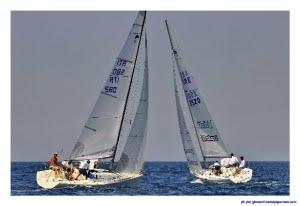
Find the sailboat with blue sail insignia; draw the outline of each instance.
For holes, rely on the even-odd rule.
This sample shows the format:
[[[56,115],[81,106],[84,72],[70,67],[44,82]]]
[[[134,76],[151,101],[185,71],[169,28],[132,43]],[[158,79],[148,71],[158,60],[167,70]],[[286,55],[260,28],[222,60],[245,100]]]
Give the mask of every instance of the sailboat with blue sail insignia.
[[[215,171],[209,168],[203,168],[198,160],[203,159],[206,167],[209,161],[216,159],[227,160],[230,156],[224,144],[216,126],[199,91],[194,79],[190,71],[185,64],[183,60],[183,56],[178,45],[176,45],[167,20],[165,22],[169,39],[171,44],[172,56],[175,61],[175,64],[181,80],[182,96],[184,96],[185,102],[180,100],[180,94],[177,88],[176,74],[173,67],[173,75],[175,95],[179,127],[183,146],[190,172],[192,176],[206,182],[229,182],[238,183],[251,181],[252,176],[252,169],[248,168],[225,167],[221,166],[219,170]],[[184,113],[183,110],[183,103],[187,104],[188,112]],[[185,120],[190,120],[191,127],[189,127]],[[199,148],[201,155],[198,155],[196,148]]]
[[[99,97],[71,153],[68,159],[74,162],[91,161],[106,161],[110,162],[110,169],[93,168],[93,178],[75,179],[71,180],[64,177],[64,175],[57,177],[52,169],[38,171],[36,178],[38,185],[44,188],[50,188],[70,186],[96,186],[113,184],[125,182],[136,179],[142,176],[143,164],[143,156],[146,139],[148,108],[148,57],[147,38],[145,32],[146,11],[140,11],[137,15],[126,41],[104,86],[100,93]],[[117,164],[115,163],[117,151],[120,147],[119,143],[122,138],[126,140],[121,157]]]

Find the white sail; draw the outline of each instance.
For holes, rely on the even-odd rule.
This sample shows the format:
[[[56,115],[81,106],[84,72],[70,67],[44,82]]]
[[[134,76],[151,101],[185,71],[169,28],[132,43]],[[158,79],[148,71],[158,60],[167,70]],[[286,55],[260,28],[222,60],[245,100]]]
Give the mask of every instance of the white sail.
[[[104,87],[83,129],[81,134],[70,155],[70,159],[83,159],[106,158],[112,158],[114,157],[122,123],[122,121],[130,87],[132,81],[136,59],[138,52],[146,16],[146,12],[139,12],[136,18],[125,43],[106,82]]]
[[[148,58],[147,39],[145,35],[145,58],[143,76],[143,82],[139,102],[138,106],[132,126],[127,141],[120,159],[116,171],[124,173],[135,173],[137,174],[142,172],[144,160],[143,157],[144,153],[144,149],[146,141],[147,124],[148,108]]]
[[[215,158],[228,157],[229,155],[224,145],[219,133],[209,112],[203,98],[202,98],[198,89],[190,72],[183,62],[183,56],[178,47],[175,43],[170,31],[167,21],[166,20],[166,25],[171,45],[172,50],[176,63],[177,68],[181,78],[182,86],[191,115],[194,126],[203,158],[205,160],[208,158]]]
[[[181,138],[184,150],[185,155],[187,160],[189,169],[191,174],[199,174],[202,167],[201,166],[200,161],[198,157],[192,140],[191,135],[186,125],[186,123],[179,97],[176,80],[176,77],[175,70],[173,70],[173,76],[175,95],[178,121],[180,130]]]

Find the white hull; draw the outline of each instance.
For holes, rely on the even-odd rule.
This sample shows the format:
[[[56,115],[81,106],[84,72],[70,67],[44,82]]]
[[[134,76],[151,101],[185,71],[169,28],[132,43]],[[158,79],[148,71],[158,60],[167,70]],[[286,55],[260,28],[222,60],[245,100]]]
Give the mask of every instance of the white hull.
[[[36,179],[39,186],[46,189],[50,189],[54,188],[63,187],[85,186],[89,187],[94,186],[102,186],[115,184],[127,181],[134,180],[142,176],[141,174],[126,174],[122,173],[102,172],[98,172],[97,174],[98,178],[97,179],[75,180],[73,181],[65,179],[59,178],[55,178],[54,173],[52,170],[45,170],[41,171],[38,171],[37,174]]]
[[[200,174],[195,174],[195,177],[200,179],[200,180],[204,182],[217,183],[244,183],[250,181],[252,178],[252,169],[246,168],[242,169],[237,175],[236,172],[236,168],[222,168],[224,167],[221,168],[222,173],[223,174],[217,175],[211,170],[210,169],[206,170],[202,170]]]

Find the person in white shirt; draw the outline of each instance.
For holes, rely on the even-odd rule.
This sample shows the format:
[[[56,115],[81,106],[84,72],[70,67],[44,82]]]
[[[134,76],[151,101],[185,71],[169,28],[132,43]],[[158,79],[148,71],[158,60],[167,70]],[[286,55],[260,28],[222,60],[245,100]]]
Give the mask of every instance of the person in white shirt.
[[[246,164],[245,160],[243,156],[240,157],[241,162],[239,166],[239,168],[243,168],[247,165]]]
[[[236,170],[234,174],[234,176],[236,176],[240,174],[240,173],[243,169],[244,167],[245,169],[246,164],[245,160],[243,156],[240,156],[241,163],[240,164],[238,168],[236,168]]]
[[[89,165],[90,161],[88,160],[86,161],[85,161],[81,164],[79,168],[82,169],[87,169],[85,170],[89,169]]]
[[[100,163],[100,159],[92,159],[94,160],[90,160],[89,169],[92,170],[97,169],[97,165]]]
[[[233,155],[235,154],[231,153],[231,160],[230,158],[229,166],[233,167],[237,167],[239,164],[238,158]]]
[[[80,174],[83,174],[86,178],[87,179],[89,175],[90,171],[89,172],[89,167],[90,161],[88,160],[86,161],[80,165],[79,170]]]

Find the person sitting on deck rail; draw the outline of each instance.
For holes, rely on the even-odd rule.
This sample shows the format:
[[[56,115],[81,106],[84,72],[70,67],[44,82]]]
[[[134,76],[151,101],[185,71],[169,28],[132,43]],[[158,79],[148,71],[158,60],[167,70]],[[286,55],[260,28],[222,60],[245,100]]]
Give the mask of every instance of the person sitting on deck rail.
[[[238,168],[236,168],[236,170],[234,174],[235,177],[237,175],[240,174],[240,172],[241,172],[244,167],[245,169],[246,163],[244,157],[245,156],[240,156],[241,163],[240,164]]]
[[[245,168],[246,164],[244,157],[245,156],[240,156],[241,164],[240,162],[239,168]]]

